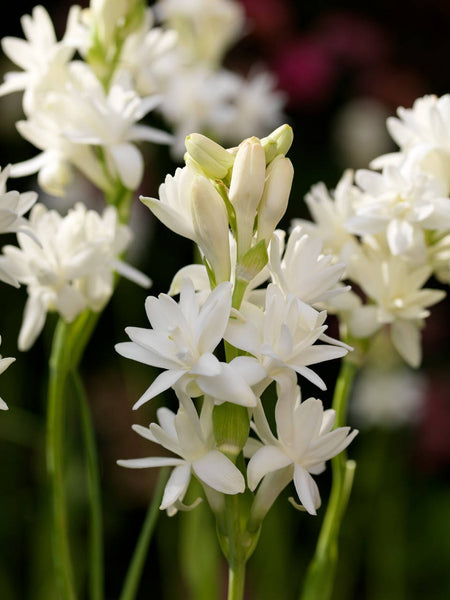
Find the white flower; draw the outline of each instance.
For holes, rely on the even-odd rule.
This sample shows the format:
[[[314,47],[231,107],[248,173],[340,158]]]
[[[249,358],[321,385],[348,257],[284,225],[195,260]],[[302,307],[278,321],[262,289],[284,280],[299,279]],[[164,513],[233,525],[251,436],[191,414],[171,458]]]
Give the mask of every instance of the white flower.
[[[321,400],[310,398],[301,403],[300,396],[300,389],[297,385],[295,391],[288,388],[280,395],[276,405],[275,418],[278,437],[273,436],[260,402],[254,410],[253,415],[256,431],[263,444],[252,456],[247,466],[248,484],[251,490],[255,489],[263,477],[279,469],[289,470],[290,476],[293,480],[300,502],[309,513],[315,515],[321,501],[317,485],[311,475],[321,474],[325,469],[325,462],[338,454],[347,447],[357,434],[356,430],[350,432],[350,427],[342,427],[332,430],[335,418],[335,411],[331,409],[324,411]]]
[[[113,177],[118,177],[128,189],[136,189],[141,181],[144,167],[142,155],[132,141],[141,141],[168,144],[172,143],[172,136],[166,132],[136,123],[161,102],[161,97],[153,95],[142,99],[134,90],[117,83],[113,85],[105,95],[102,85],[88,66],[81,62],[74,62],[71,66],[72,86],[64,93],[55,92],[51,94],[48,101],[48,108],[62,128],[63,134],[70,142],[102,147],[105,153],[106,166]]]
[[[213,352],[223,337],[229,318],[231,307],[231,283],[223,282],[214,289],[201,307],[195,293],[193,284],[188,278],[182,282],[179,303],[166,294],[147,298],[145,307],[152,329],[129,327],[125,330],[132,341],[116,344],[116,351],[123,356],[150,365],[165,369],[154,381],[133,407],[135,409],[168,388],[173,387],[193,397],[208,394],[220,402],[228,401],[246,406],[255,406],[256,398],[250,386],[260,381],[264,375],[262,369],[250,357],[237,357],[229,363],[219,362]]]
[[[197,63],[201,61],[214,66],[222,60],[223,55],[228,48],[242,33],[244,21],[244,9],[239,3],[232,0],[159,0],[154,7],[159,20],[163,22],[165,27],[173,28],[178,32],[183,49],[188,56],[188,60]]]
[[[158,409],[157,414],[160,425],[153,423],[147,428],[134,424],[133,429],[143,437],[162,446],[180,457],[153,457],[116,461],[119,465],[131,468],[143,468],[165,466],[175,466],[166,485],[160,509],[166,509],[170,517],[181,508],[188,508],[182,503],[190,482],[192,472],[203,483],[221,493],[230,494],[244,493],[245,481],[239,469],[222,453],[216,447],[213,430],[212,411],[215,403],[206,397],[199,416],[190,398],[184,397],[177,414],[164,407]]]
[[[55,80],[55,76],[61,72],[74,55],[76,48],[65,37],[61,42],[57,42],[53,24],[47,11],[43,6],[38,5],[33,8],[32,15],[24,15],[21,19],[22,27],[27,40],[13,37],[4,37],[1,42],[3,51],[13,62],[23,69],[23,72],[10,72],[6,74],[5,81],[0,87],[0,95],[6,94],[17,91],[25,90],[24,104],[29,110],[33,104],[34,89],[39,86],[43,80]],[[71,32],[71,25],[77,17],[80,10],[79,6],[72,6],[69,11],[67,27],[67,34]]]
[[[348,348],[326,344],[314,345],[317,340],[323,337],[327,326],[323,324],[327,316],[326,311],[319,312],[293,295],[285,297],[281,290],[274,284],[267,286],[265,310],[247,302],[243,303],[239,312],[234,319],[230,319],[224,338],[236,347],[255,356],[265,370],[267,377],[276,380],[295,371],[322,389],[327,389],[323,380],[307,366],[343,356],[348,352]],[[326,340],[339,344],[339,342],[325,336]]]
[[[362,427],[368,427],[379,426],[390,429],[416,423],[421,414],[425,401],[426,383],[423,374],[405,366],[387,369],[367,366],[363,368],[355,382],[350,405],[350,412],[356,422]]]
[[[273,282],[277,284],[285,295],[292,294],[304,302],[311,305],[322,304],[338,294],[346,292],[349,288],[339,284],[345,270],[345,264],[335,262],[333,256],[322,253],[322,243],[319,238],[306,234],[302,226],[298,225],[292,229],[285,247],[284,242],[285,232],[281,230],[276,231],[270,244],[269,267]]]
[[[170,78],[166,83],[163,93],[164,98],[158,108],[164,118],[170,125],[176,140],[171,148],[175,158],[181,159],[185,151],[185,137],[193,132],[215,132],[218,124],[228,120],[229,105],[233,98],[234,80],[234,74],[230,71],[223,69],[214,71],[202,65],[196,64],[191,67],[183,67],[176,70],[176,76]]]
[[[196,242],[216,276],[218,282],[229,279],[231,265],[230,260],[228,217],[224,201],[210,181],[189,167],[175,169],[175,176],[167,175],[164,183],[159,186],[159,199],[148,197],[140,196],[140,200],[146,205],[159,220],[176,233]]]
[[[31,211],[29,225],[31,231],[40,243],[19,232],[18,239],[20,247],[6,246],[4,252],[9,272],[21,283],[27,286],[29,296],[26,304],[22,326],[19,335],[19,349],[24,350],[29,349],[43,328],[47,311],[57,311],[67,322],[71,322],[81,311],[88,307],[98,312],[113,293],[113,270],[147,287],[150,282],[146,277],[116,258],[130,243],[130,232],[127,226],[118,224],[116,208],[108,207],[102,216],[79,203],[64,217],[54,210],[48,210],[41,204],[36,204]]]
[[[9,175],[11,166],[9,165],[2,170],[0,168],[0,233],[26,231],[27,222],[23,215],[29,211],[37,199],[37,193],[33,191],[22,193],[15,191],[6,191],[6,182]]]
[[[272,74],[267,71],[259,70],[251,72],[248,76],[244,77],[237,73],[230,73],[229,82],[229,96],[228,101],[220,111],[220,119],[216,119],[211,125],[219,138],[224,142],[234,144],[244,138],[254,136],[262,136],[285,122],[284,107],[286,103],[286,97],[282,92],[276,89],[276,81]]]
[[[15,360],[15,358],[10,357],[6,358],[2,358],[1,354],[0,357],[0,374],[2,374]],[[8,406],[7,405],[1,397],[0,398],[0,410],[8,410]],[[0,337],[0,345],[1,343],[1,335]]]
[[[415,245],[424,246],[424,230],[441,230],[450,228],[450,204],[447,187],[445,183],[424,173],[411,169],[386,166],[382,173],[365,170],[356,171],[355,180],[364,193],[354,203],[354,215],[348,219],[346,225],[350,231],[359,235],[373,234],[385,231],[390,250],[395,255],[403,254],[411,250]]]
[[[174,30],[157,27],[153,27],[153,12],[148,9],[139,28],[127,35],[121,50],[119,62],[113,76],[113,80],[122,78],[124,74],[132,78],[134,87],[139,95],[146,96],[162,93],[166,88],[169,79],[176,76],[177,71],[181,68],[181,58],[178,46],[178,35]]]
[[[334,255],[336,259],[341,260],[345,263],[348,256],[353,252],[357,242],[356,238],[348,231],[346,224],[349,218],[354,215],[353,205],[357,191],[353,183],[353,170],[346,170],[332,193],[329,192],[323,183],[315,184],[305,197],[313,221],[302,219],[293,219],[292,226],[301,225],[308,234],[318,237],[322,240],[324,253]]]
[[[445,291],[422,288],[432,274],[431,268],[426,265],[416,267],[399,257],[369,250],[355,257],[349,266],[352,280],[356,282],[373,303],[360,308],[363,319],[366,328],[368,319],[380,325],[390,324],[392,342],[399,353],[411,366],[416,367],[420,364],[421,358],[420,330],[426,317],[430,314],[427,308],[443,299],[445,295]],[[358,331],[352,331],[354,335],[358,336]]]

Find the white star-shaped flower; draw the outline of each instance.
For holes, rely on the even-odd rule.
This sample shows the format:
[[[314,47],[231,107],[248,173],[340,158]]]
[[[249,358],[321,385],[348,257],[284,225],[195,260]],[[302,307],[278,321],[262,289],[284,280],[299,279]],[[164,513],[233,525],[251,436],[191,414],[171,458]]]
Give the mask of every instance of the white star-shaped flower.
[[[263,477],[281,469],[287,470],[294,483],[300,502],[309,513],[314,515],[321,502],[318,487],[311,475],[321,474],[325,468],[325,462],[335,456],[347,447],[357,434],[356,429],[350,433],[350,427],[342,427],[332,430],[335,418],[335,411],[331,409],[324,411],[321,400],[310,398],[302,402],[300,398],[300,389],[297,385],[295,389],[286,388],[277,401],[275,416],[277,432],[277,438],[273,435],[260,402],[254,410],[253,415],[256,431],[263,444],[252,456],[247,466],[248,483],[251,490],[255,489]]]
[[[230,319],[224,338],[236,347],[253,355],[265,370],[267,377],[275,380],[293,371],[297,372],[322,389],[326,389],[324,381],[307,366],[344,356],[348,351],[348,347],[326,344],[314,344],[323,337],[328,325],[323,325],[327,315],[326,311],[319,312],[293,295],[285,296],[278,286],[271,284],[267,287],[265,310],[248,302],[244,302],[236,318]],[[336,340],[326,337],[326,341],[330,341],[339,344]]]
[[[180,508],[188,508],[183,505],[183,500],[189,485],[192,473],[203,483],[221,493],[230,494],[242,493],[245,489],[245,481],[239,469],[222,453],[216,447],[213,430],[212,411],[215,403],[210,399],[205,399],[199,416],[190,398],[181,395],[182,401],[177,414],[164,407],[158,409],[157,416],[160,424],[153,423],[147,428],[134,424],[133,429],[143,437],[162,446],[180,457],[151,457],[116,461],[119,465],[131,468],[141,468],[171,466],[175,467],[166,485],[160,509],[166,509],[170,517]]]
[[[192,397],[208,394],[220,402],[226,401],[246,406],[255,406],[256,398],[250,386],[260,381],[264,376],[264,371],[251,357],[237,357],[229,363],[220,362],[213,353],[223,337],[230,316],[232,288],[230,282],[223,282],[215,288],[201,306],[192,281],[186,278],[182,284],[179,303],[166,294],[147,298],[145,307],[152,329],[129,327],[125,329],[132,341],[116,344],[116,351],[123,356],[146,364],[165,369],[154,381],[133,407],[135,409],[170,387],[176,387]]]

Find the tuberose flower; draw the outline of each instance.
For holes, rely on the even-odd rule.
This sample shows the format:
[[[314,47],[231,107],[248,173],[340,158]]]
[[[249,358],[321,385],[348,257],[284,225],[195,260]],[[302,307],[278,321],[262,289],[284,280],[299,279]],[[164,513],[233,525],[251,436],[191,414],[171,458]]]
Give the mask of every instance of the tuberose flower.
[[[113,291],[113,272],[116,271],[146,287],[150,286],[150,279],[119,260],[118,256],[129,244],[132,234],[127,226],[119,224],[116,209],[108,206],[101,216],[95,211],[86,209],[85,205],[79,203],[64,216],[37,203],[31,210],[29,222],[30,229],[36,239],[22,233],[18,234],[19,247],[7,246],[3,249],[7,269],[17,281],[27,286],[28,294],[22,326],[19,335],[19,349],[25,350],[29,349],[43,328],[48,311],[56,311],[69,323],[83,310],[88,307],[96,311],[101,310]]]
[[[277,437],[273,435],[260,402],[253,412],[255,429],[263,444],[252,456],[247,466],[248,483],[251,490],[255,490],[262,478],[273,472],[281,469],[288,470],[296,489],[300,502],[309,513],[314,515],[321,502],[318,487],[311,475],[316,475],[325,471],[325,462],[338,454],[347,447],[357,434],[357,430],[350,432],[350,427],[342,427],[332,430],[335,418],[335,410],[329,409],[324,411],[321,400],[310,398],[302,402],[300,396],[300,389],[297,385],[295,390],[286,388],[277,401],[275,414]]]
[[[279,287],[271,283],[267,288],[265,310],[246,301],[242,305],[240,311],[229,322],[224,338],[236,347],[253,355],[263,367],[268,378],[275,380],[293,371],[303,376],[321,389],[326,389],[324,381],[308,366],[344,356],[348,351],[348,347],[338,346],[339,342],[326,337],[326,341],[330,341],[337,345],[314,343],[324,335],[327,325],[323,325],[327,315],[326,311],[319,312],[293,295],[284,296]]]
[[[184,279],[181,287],[179,303],[166,294],[147,298],[145,307],[152,329],[129,327],[125,329],[131,341],[117,344],[116,349],[118,353],[127,358],[164,369],[132,408],[136,409],[149,400],[170,387],[174,387],[192,397],[208,394],[220,402],[226,401],[246,406],[255,406],[256,398],[250,386],[258,382],[264,375],[263,370],[250,357],[237,357],[229,363],[220,362],[213,353],[223,336],[230,316],[232,287],[230,282],[223,282],[216,287],[201,307],[192,280]]]
[[[166,509],[170,517],[179,509],[190,508],[183,505],[183,500],[189,485],[192,473],[203,483],[221,493],[230,494],[242,493],[245,489],[245,481],[240,471],[224,454],[217,450],[213,430],[212,411],[215,403],[207,398],[204,402],[199,416],[190,398],[183,396],[180,408],[176,414],[164,407],[157,409],[158,424],[152,422],[148,428],[138,425],[133,426],[134,431],[143,437],[162,446],[180,457],[156,457],[122,460],[116,461],[119,465],[130,468],[142,468],[166,466],[175,466],[166,485],[160,509]]]

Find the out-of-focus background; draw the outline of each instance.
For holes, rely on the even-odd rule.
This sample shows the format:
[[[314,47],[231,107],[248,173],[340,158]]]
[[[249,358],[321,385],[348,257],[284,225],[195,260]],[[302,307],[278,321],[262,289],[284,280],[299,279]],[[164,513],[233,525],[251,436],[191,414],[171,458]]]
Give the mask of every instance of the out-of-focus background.
[[[242,0],[248,19],[248,33],[227,54],[226,65],[243,73],[260,64],[271,70],[286,98],[286,121],[293,126],[295,139],[289,154],[296,170],[290,206],[282,225],[288,227],[291,217],[309,217],[303,197],[313,184],[322,181],[333,189],[344,169],[367,167],[371,159],[394,148],[385,128],[385,119],[400,106],[409,107],[420,95],[450,93],[450,71],[446,65],[450,54],[450,5],[446,0],[348,1]],[[357,380],[349,421],[361,431],[348,453],[358,462],[354,489],[343,525],[340,558],[334,600],[444,600],[450,597],[450,350],[450,305],[448,299],[433,308],[424,333],[424,366],[416,373],[387,360],[382,339],[375,353],[374,366]],[[16,356],[16,362],[0,377],[0,393],[11,409],[0,416],[0,600],[54,600],[48,575],[49,545],[46,517],[45,458],[43,449],[47,360],[55,318],[49,317],[44,333],[28,353],[19,353],[16,342],[27,292],[0,285],[0,327],[2,356]],[[147,293],[124,280],[102,316],[83,363],[83,372],[97,428],[104,496],[107,599],[116,598],[158,474],[152,470],[129,471],[116,465],[116,459],[142,456],[154,449],[130,430],[134,421],[147,426],[159,404],[175,406],[170,393],[134,413],[130,408],[156,373],[115,354],[114,344],[125,339],[124,328],[129,325],[146,326],[143,305]],[[202,508],[170,518],[161,513],[138,598],[201,600],[198,579],[206,574],[224,582],[225,568],[219,556],[207,510]],[[249,562],[248,599],[290,600],[296,597],[320,527],[323,511],[316,518],[296,511],[287,501],[291,488],[279,499],[266,522],[257,551]],[[176,270],[194,259],[191,244],[168,231],[136,200],[132,222],[138,238],[128,258],[153,279],[152,295],[167,291]],[[66,471],[71,491],[76,556],[83,557],[87,537],[83,461],[79,448],[79,418],[70,404],[68,433],[73,453]],[[22,115],[19,93],[0,98],[0,166],[30,158],[36,152],[15,130],[14,124]],[[148,151],[146,176],[138,193],[156,196],[159,183],[179,165],[165,148]],[[31,11],[35,3],[17,0],[3,13],[0,35],[23,36],[19,17]],[[44,2],[60,35],[63,31],[69,3],[55,0]],[[339,364],[333,364],[320,372],[330,385],[322,400],[328,405]],[[33,178],[8,181],[8,189],[33,189],[36,184]],[[330,472],[317,478],[326,502]],[[79,187],[80,200],[89,202],[90,187]],[[40,200],[56,207],[59,201],[41,194]],[[2,54],[0,70],[7,71],[11,67]],[[14,243],[13,235],[2,237],[2,244]],[[319,392],[305,387],[305,396]],[[217,600],[224,596],[219,585]]]

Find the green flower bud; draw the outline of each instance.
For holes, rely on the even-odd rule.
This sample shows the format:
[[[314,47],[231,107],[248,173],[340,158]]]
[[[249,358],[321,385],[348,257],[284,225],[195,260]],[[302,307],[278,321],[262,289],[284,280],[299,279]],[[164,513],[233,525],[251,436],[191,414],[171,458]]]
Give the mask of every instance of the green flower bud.
[[[186,137],[185,144],[187,152],[187,156],[185,156],[186,164],[190,163],[198,172],[199,168],[208,177],[214,179],[224,179],[233,165],[234,161],[234,156],[221,146],[212,140],[201,134],[197,133],[192,133]]]

